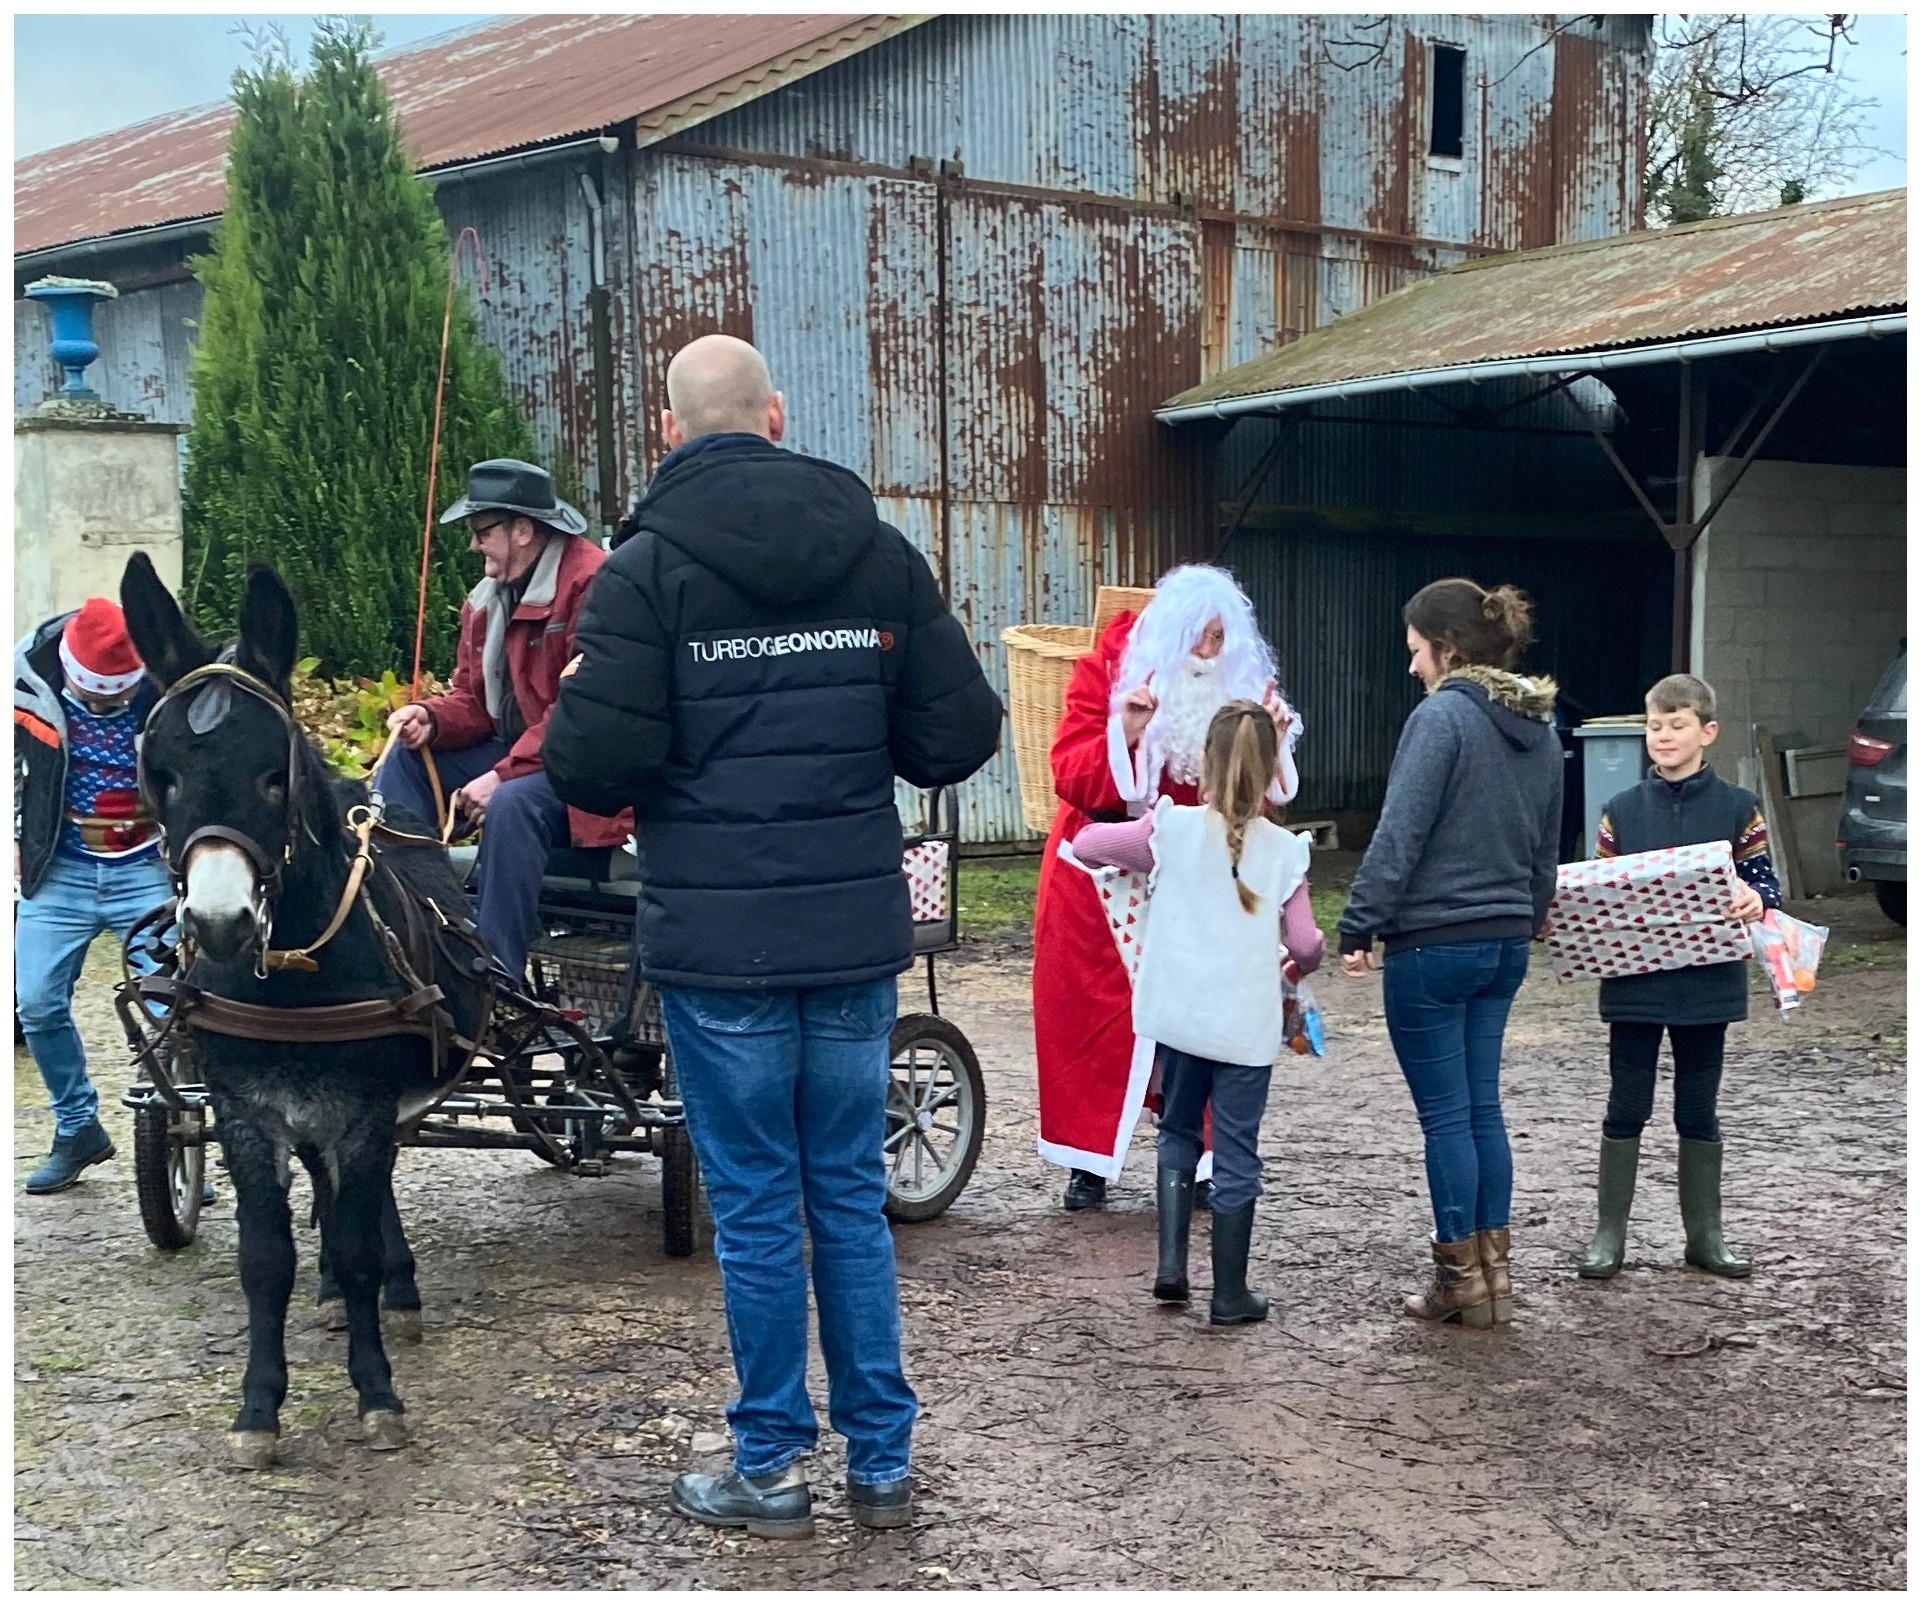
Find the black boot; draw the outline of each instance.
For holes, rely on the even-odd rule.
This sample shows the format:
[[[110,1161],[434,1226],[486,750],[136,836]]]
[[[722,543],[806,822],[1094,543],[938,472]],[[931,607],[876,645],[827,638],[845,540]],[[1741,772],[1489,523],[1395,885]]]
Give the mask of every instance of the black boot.
[[[1071,1212],[1100,1206],[1104,1204],[1106,1195],[1106,1180],[1099,1175],[1079,1169],[1073,1169],[1064,1194],[1064,1208]]]
[[[1162,1303],[1186,1303],[1190,1296],[1188,1269],[1190,1231],[1196,1188],[1192,1173],[1162,1166],[1158,1169],[1156,1190],[1159,1260],[1152,1296]]]
[[[1219,1326],[1261,1322],[1267,1318],[1268,1306],[1266,1298],[1248,1289],[1246,1279],[1255,1209],[1253,1201],[1230,1213],[1214,1209],[1212,1225],[1213,1289],[1210,1308],[1210,1323]]]
[[[766,1538],[800,1538],[813,1536],[815,1529],[809,1488],[797,1463],[781,1471],[750,1480],[734,1470],[721,1475],[686,1473],[675,1479],[671,1491],[671,1504],[678,1513],[706,1525],[725,1528],[745,1528],[751,1536]]]

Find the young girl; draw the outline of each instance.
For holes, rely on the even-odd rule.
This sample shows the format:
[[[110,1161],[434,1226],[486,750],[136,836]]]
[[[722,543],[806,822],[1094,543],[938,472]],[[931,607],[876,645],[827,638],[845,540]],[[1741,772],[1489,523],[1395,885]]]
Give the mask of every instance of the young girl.
[[[1188,1301],[1188,1243],[1204,1110],[1212,1102],[1214,1169],[1211,1324],[1232,1325],[1265,1320],[1267,1301],[1246,1287],[1246,1274],[1255,1202],[1262,1192],[1257,1138],[1283,1030],[1281,944],[1289,950],[1289,974],[1296,979],[1318,967],[1325,945],[1308,905],[1308,843],[1265,818],[1262,811],[1277,759],[1277,731],[1269,711],[1244,699],[1224,706],[1208,727],[1201,763],[1200,806],[1179,806],[1164,798],[1152,813],[1125,825],[1089,825],[1074,838],[1073,850],[1083,863],[1149,873],[1151,897],[1133,1003],[1134,1031],[1159,1046],[1164,1102],[1158,1145],[1159,1264],[1153,1297],[1167,1303]]]

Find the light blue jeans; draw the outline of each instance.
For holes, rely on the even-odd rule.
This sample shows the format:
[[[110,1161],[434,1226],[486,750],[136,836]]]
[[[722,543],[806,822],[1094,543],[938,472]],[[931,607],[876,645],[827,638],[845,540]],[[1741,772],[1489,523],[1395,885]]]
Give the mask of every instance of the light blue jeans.
[[[902,1371],[896,1258],[885,1208],[884,1129],[897,984],[888,981],[805,990],[743,991],[661,988],[663,1014],[691,1135],[712,1205],[727,1324],[741,1394],[727,1412],[736,1440],[735,1468],[745,1477],[771,1475],[816,1445],[819,1427],[806,1387],[809,1276],[806,1238],[811,1240],[812,1279],[828,1381],[830,1422],[847,1441],[848,1478],[868,1486],[907,1477],[917,1400]]]
[[[28,1045],[49,1092],[59,1136],[81,1133],[98,1117],[98,1096],[88,1077],[85,1050],[72,1016],[72,998],[91,943],[105,931],[121,937],[142,917],[172,895],[167,872],[156,855],[129,861],[85,860],[55,854],[44,882],[34,896],[18,903],[15,928],[16,1006]]]

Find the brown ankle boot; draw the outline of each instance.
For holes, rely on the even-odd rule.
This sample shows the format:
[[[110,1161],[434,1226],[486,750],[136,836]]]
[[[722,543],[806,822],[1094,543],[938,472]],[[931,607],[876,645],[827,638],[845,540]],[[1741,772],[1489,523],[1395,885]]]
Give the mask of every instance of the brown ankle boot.
[[[1493,1307],[1479,1259],[1476,1237],[1471,1236],[1460,1241],[1444,1243],[1430,1238],[1435,1273],[1431,1286],[1404,1299],[1404,1312],[1416,1318],[1483,1328],[1493,1323]]]
[[[1476,1233],[1476,1243],[1479,1260],[1489,1293],[1493,1325],[1509,1324],[1512,1313],[1512,1286],[1509,1268],[1509,1227],[1482,1229]]]

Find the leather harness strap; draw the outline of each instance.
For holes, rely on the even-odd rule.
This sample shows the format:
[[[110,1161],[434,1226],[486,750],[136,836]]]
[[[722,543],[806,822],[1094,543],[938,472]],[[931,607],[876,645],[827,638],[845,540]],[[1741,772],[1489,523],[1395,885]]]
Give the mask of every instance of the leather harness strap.
[[[138,995],[162,1005],[185,1027],[249,1040],[280,1043],[342,1043],[395,1035],[437,1036],[439,1028],[431,1016],[444,997],[438,985],[428,985],[399,999],[379,999],[329,1006],[297,1007],[262,1006],[238,1002],[164,976],[143,976],[135,983]]]

